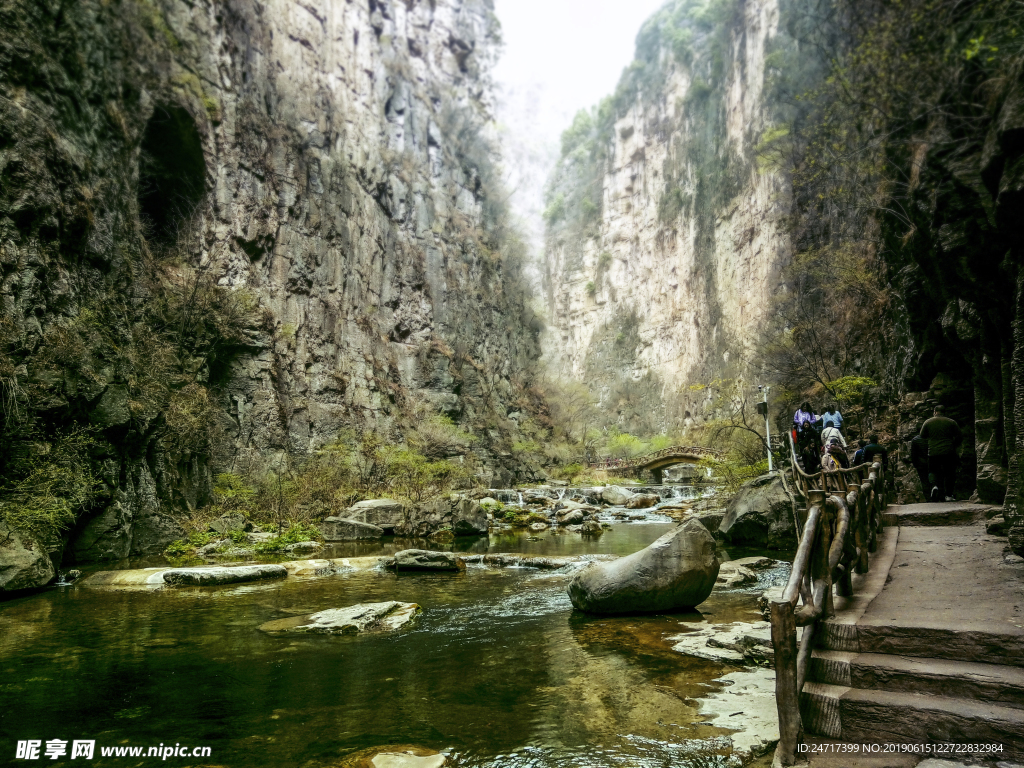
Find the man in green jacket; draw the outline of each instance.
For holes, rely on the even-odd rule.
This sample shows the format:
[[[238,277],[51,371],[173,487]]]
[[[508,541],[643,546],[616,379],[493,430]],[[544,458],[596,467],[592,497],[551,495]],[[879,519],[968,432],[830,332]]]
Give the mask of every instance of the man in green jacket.
[[[935,406],[932,418],[925,421],[919,435],[927,441],[929,481],[932,487],[929,495],[930,501],[954,501],[953,492],[958,461],[957,449],[962,441],[962,436],[959,426],[954,420],[943,415],[943,406]]]

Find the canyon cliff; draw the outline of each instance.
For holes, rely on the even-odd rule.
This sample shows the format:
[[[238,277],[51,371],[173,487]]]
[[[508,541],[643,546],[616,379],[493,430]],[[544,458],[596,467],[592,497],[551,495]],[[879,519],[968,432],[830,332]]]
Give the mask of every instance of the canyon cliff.
[[[677,428],[711,411],[717,388],[704,386],[716,380],[751,375],[751,359],[791,249],[785,220],[791,208],[787,174],[758,159],[758,143],[773,126],[775,108],[767,92],[770,70],[793,44],[781,22],[777,0],[695,3],[680,0],[666,4],[638,33],[636,61],[625,71],[615,94],[590,113],[581,113],[563,136],[561,159],[549,183],[543,293],[550,325],[545,341],[545,356],[556,373],[586,382],[605,406],[616,410],[622,428],[646,432]]]
[[[99,468],[89,505],[62,545],[79,561],[158,552],[182,532],[169,513],[205,503],[213,473],[316,451],[346,429],[372,428],[396,438],[417,414],[444,412],[476,437],[467,460],[481,482],[503,484],[532,475],[511,453],[541,326],[526,307],[519,273],[520,243],[506,227],[490,138],[488,73],[500,31],[488,0],[327,1],[140,0],[53,2],[2,0],[0,11],[0,259],[3,271],[5,429],[27,457],[45,454],[60,436],[80,428],[89,433],[87,454]],[[179,339],[164,349],[157,339]]]

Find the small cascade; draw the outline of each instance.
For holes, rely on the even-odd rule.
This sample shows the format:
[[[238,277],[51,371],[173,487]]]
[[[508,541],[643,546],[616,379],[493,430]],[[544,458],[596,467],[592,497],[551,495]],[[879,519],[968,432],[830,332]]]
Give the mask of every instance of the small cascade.
[[[524,498],[521,492],[514,489],[488,489],[491,496],[502,504],[521,507],[525,506]]]

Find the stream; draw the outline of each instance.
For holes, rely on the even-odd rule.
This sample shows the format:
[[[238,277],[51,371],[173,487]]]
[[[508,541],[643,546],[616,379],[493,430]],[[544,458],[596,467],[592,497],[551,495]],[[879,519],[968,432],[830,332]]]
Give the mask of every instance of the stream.
[[[687,625],[757,620],[756,597],[767,585],[716,591],[695,613],[638,617],[588,617],[574,612],[565,591],[570,573],[522,568],[491,568],[471,564],[462,575],[368,571],[222,587],[118,590],[71,584],[0,603],[0,731],[5,739],[96,739],[95,765],[150,764],[100,755],[98,746],[179,744],[210,746],[210,766],[341,766],[346,755],[380,745],[411,744],[444,751],[454,767],[686,766],[689,756],[720,746],[725,729],[701,721],[694,699],[721,686],[712,681],[735,667],[681,655],[664,639]],[[616,523],[596,539],[551,531],[536,536],[518,530],[454,542],[457,551],[543,554],[632,553],[675,526],[652,509],[647,519]],[[417,602],[424,610],[415,628],[392,635],[274,637],[256,629],[268,620],[381,599]],[[379,542],[338,544],[318,552],[318,558],[386,554],[409,544],[388,539]],[[731,547],[719,553],[723,560],[764,553]],[[126,567],[165,564],[159,558],[125,563]],[[78,765],[78,760],[47,760],[47,765]],[[168,764],[195,765],[190,759],[169,757]]]

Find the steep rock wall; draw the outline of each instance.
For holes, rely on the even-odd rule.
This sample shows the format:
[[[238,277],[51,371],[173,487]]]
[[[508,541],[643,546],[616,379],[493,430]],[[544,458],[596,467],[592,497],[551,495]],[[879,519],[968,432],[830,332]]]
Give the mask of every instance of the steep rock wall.
[[[637,60],[624,74],[617,93],[589,116],[580,116],[563,139],[563,157],[550,183],[544,283],[551,328],[544,339],[547,361],[560,374],[586,381],[627,428],[649,430],[677,427],[706,413],[715,397],[715,388],[698,389],[692,386],[749,373],[747,363],[774,295],[780,288],[780,271],[789,255],[789,241],[783,225],[789,209],[788,179],[756,158],[756,144],[772,123],[772,105],[765,102],[769,54],[788,45],[777,0],[721,3],[670,3],[646,23],[637,40]]]
[[[531,472],[513,460],[510,448],[539,326],[524,307],[518,280],[517,243],[503,228],[492,151],[486,132],[489,67],[497,25],[487,0],[349,1],[120,0],[70,3],[2,0],[0,18],[0,231],[6,391],[28,411],[43,434],[85,423],[97,431],[91,455],[99,467],[100,492],[71,537],[75,557],[82,560],[152,553],[181,533],[167,511],[204,502],[212,468],[271,462],[282,453],[314,451],[346,427],[400,431],[402,421],[420,408],[444,411],[474,432],[480,479],[507,482]],[[166,275],[179,264],[212,279],[245,312],[217,355],[196,359],[192,392],[211,399],[220,431],[220,455],[169,440],[169,403],[141,395],[137,378],[146,374],[146,325],[138,319],[155,300],[144,275],[156,254]],[[51,353],[49,367],[36,364],[70,327],[79,339],[120,334],[104,348],[82,348],[72,364]],[[128,336],[137,354],[129,366],[123,357]]]

